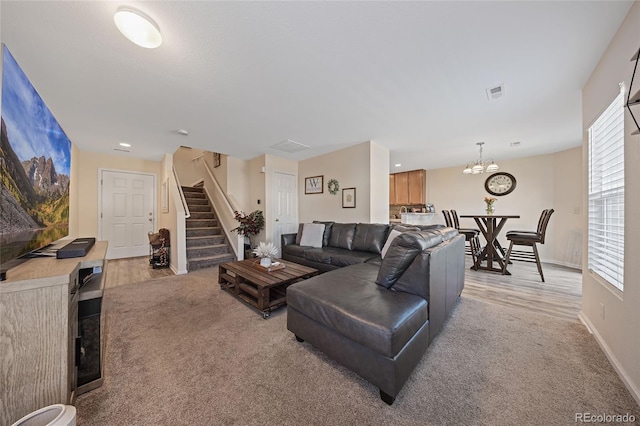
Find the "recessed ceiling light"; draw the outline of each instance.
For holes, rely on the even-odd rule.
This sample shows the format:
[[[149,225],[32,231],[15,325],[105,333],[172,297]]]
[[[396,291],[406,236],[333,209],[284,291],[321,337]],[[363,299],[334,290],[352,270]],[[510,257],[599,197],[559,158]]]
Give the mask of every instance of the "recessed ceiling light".
[[[177,133],[181,135],[185,136],[189,134],[188,130],[184,129],[177,129],[176,132]]]
[[[122,142],[118,144],[121,146],[124,147],[131,147],[131,144],[123,142]]]
[[[131,8],[125,7],[120,7],[114,16],[114,21],[117,27],[126,38],[138,45],[145,48],[156,48],[162,44],[162,37],[158,27],[152,19],[141,12]]]
[[[402,164],[400,163],[398,163],[393,166],[397,167],[401,167]]]

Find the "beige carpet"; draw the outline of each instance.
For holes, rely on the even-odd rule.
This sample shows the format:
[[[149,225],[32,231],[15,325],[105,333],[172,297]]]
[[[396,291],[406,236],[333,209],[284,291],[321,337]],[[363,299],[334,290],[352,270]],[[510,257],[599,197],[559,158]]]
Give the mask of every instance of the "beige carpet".
[[[593,338],[582,325],[463,297],[440,335],[430,347],[392,407],[379,400],[378,389],[305,343],[298,343],[286,327],[286,307],[277,311],[267,320],[220,289],[211,268],[183,276],[169,277],[108,289],[105,295],[106,331],[105,381],[102,387],[77,398],[78,425],[309,425],[573,425],[576,413],[609,414],[633,414],[640,425],[640,411]]]

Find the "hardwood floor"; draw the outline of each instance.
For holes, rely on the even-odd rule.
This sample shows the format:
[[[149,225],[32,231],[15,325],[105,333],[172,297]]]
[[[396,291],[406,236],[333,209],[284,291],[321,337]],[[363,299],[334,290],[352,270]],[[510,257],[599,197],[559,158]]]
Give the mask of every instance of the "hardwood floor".
[[[578,317],[581,307],[581,271],[551,264],[543,264],[546,282],[541,282],[535,264],[520,262],[514,262],[509,268],[511,276],[485,271],[474,271],[470,269],[471,263],[470,256],[466,256],[467,264],[463,296],[553,316],[567,320],[579,321]],[[147,257],[136,258],[112,260],[108,261],[107,288],[173,275],[170,268],[152,269]],[[213,267],[212,282],[217,282],[218,267]]]
[[[578,316],[581,308],[582,286],[582,280],[581,271],[547,263],[542,265],[546,282],[541,281],[535,264],[515,261],[509,266],[510,276],[486,271],[476,271],[469,269],[471,262],[467,255],[467,270],[463,295],[492,303],[525,309],[529,311],[550,315],[568,320],[579,321]]]
[[[108,260],[107,269],[107,275],[105,283],[105,288],[110,288],[132,283],[141,282],[170,275],[174,275],[173,271],[169,268],[165,268],[153,269],[149,261],[149,257],[140,257],[120,259]]]

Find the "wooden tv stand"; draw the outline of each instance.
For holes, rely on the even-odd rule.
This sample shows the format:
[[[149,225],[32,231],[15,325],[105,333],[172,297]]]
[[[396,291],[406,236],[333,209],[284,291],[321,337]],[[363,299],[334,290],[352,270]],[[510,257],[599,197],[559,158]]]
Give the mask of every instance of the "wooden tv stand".
[[[106,276],[106,261],[107,241],[98,241],[85,257],[62,259],[47,257],[31,259],[9,270],[5,281],[0,281],[0,425],[11,424],[26,415],[40,408],[53,404],[73,404],[75,397],[77,372],[76,359],[78,328],[78,302],[80,291],[71,292],[78,286],[80,270],[99,267],[103,272],[94,274],[91,285],[93,297],[101,296]]]

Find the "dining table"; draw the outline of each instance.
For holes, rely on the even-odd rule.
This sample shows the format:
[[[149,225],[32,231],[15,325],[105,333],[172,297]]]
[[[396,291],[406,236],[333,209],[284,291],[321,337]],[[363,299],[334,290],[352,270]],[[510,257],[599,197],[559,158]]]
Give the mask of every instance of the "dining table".
[[[505,266],[505,251],[498,241],[498,237],[508,219],[518,219],[521,215],[495,214],[472,214],[468,215],[460,215],[460,218],[473,218],[487,242],[478,257],[478,263],[472,268],[502,273],[508,275],[512,275]],[[485,260],[487,264],[482,264]],[[496,263],[500,267],[494,266]]]

